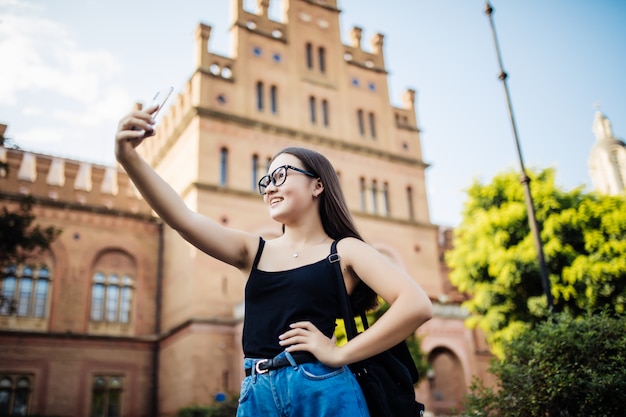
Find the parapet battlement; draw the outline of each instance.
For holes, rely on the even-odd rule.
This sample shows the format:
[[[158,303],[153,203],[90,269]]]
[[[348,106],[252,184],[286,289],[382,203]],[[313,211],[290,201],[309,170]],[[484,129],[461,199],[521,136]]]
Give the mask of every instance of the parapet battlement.
[[[7,195],[29,195],[39,200],[94,209],[112,210],[142,215],[151,215],[151,210],[143,200],[124,172],[116,167],[99,165],[15,149],[0,147],[0,193]]]

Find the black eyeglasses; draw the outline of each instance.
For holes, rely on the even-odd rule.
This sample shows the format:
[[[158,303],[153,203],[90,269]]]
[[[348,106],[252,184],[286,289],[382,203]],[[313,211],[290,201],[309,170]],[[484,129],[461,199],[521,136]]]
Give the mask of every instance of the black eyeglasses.
[[[282,185],[285,181],[287,177],[288,168],[301,173],[313,178],[318,178],[318,176],[308,171],[289,165],[284,165],[275,169],[271,174],[263,176],[258,183],[259,192],[262,196],[266,194],[266,189],[271,183],[277,187]]]

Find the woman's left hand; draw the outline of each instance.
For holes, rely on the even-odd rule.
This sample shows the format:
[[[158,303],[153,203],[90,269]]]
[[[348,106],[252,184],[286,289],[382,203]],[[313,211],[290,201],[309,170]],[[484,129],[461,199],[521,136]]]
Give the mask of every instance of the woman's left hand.
[[[313,354],[319,361],[328,366],[333,367],[340,367],[346,365],[341,359],[340,348],[336,344],[336,339],[334,335],[331,339],[327,337],[309,321],[291,323],[290,328],[292,329],[279,336],[281,346],[286,346],[285,350],[289,352],[302,351],[307,351]]]

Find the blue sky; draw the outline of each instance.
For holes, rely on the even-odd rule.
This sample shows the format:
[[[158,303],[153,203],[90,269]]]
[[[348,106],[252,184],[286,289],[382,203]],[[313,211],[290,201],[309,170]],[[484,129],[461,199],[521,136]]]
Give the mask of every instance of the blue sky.
[[[6,135],[23,149],[113,165],[112,141],[117,121],[136,100],[147,101],[157,89],[172,85],[178,91],[193,71],[193,32],[199,21],[213,26],[209,48],[214,52],[229,55],[230,0],[106,0],[0,0],[0,122],[10,125]],[[517,156],[488,20],[484,13],[484,0],[339,0],[343,42],[348,43],[347,33],[355,25],[363,28],[364,46],[375,33],[384,33],[391,103],[400,106],[402,91],[410,87],[418,91],[416,103],[424,158],[431,166],[426,173],[431,220],[438,225],[454,226],[460,223],[466,188],[476,179],[486,183],[500,171],[519,168]],[[626,0],[492,0],[494,17],[510,89],[525,164],[529,169],[555,167],[561,188],[591,187],[587,166],[589,152],[595,140],[591,129],[596,105],[611,120],[615,137],[626,138]],[[281,20],[280,0],[274,0],[270,15]],[[254,10],[256,1],[245,0],[246,8]]]

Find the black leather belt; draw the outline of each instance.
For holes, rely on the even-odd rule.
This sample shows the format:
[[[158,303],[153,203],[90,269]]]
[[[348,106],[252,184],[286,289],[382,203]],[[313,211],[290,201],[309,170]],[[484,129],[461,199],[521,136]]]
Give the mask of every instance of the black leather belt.
[[[262,359],[257,361],[254,368],[256,374],[263,374],[268,372],[274,370],[289,366],[291,365],[287,357],[283,355],[279,357],[271,359]],[[296,364],[309,363],[317,360],[311,353],[301,352],[303,353],[294,353],[291,355],[296,363]],[[252,375],[252,368],[245,368],[245,375],[248,376]]]

